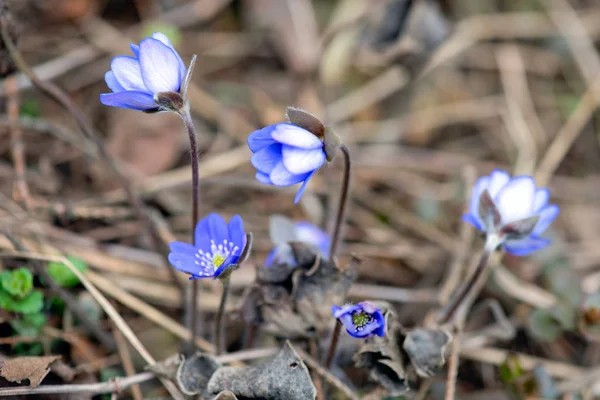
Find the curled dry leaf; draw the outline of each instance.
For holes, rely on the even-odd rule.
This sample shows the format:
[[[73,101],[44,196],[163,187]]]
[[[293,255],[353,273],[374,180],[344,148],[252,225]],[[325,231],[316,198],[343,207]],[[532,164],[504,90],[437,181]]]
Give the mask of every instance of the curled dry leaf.
[[[260,365],[244,367],[221,367],[213,374],[208,383],[208,393],[215,394],[228,390],[237,397],[247,399],[282,400],[305,400],[316,399],[316,390],[312,382],[307,368],[300,357],[287,340],[281,351],[270,361]]]
[[[417,328],[407,333],[403,345],[403,347],[410,359],[412,365],[415,369],[417,374],[422,377],[431,377],[445,364],[447,355],[448,345],[451,340],[451,335],[446,331],[439,329],[425,329]]]
[[[203,353],[198,353],[185,360],[180,364],[177,372],[176,381],[181,391],[185,394],[191,396],[201,394],[201,397],[206,399],[210,398],[206,392],[208,383],[212,376],[222,365],[212,357]]]
[[[38,386],[48,373],[50,370],[49,365],[55,361],[61,358],[61,356],[46,356],[42,357],[22,357],[0,360],[0,376],[11,382],[15,382],[19,383],[25,379],[29,379],[29,386],[33,388]]]

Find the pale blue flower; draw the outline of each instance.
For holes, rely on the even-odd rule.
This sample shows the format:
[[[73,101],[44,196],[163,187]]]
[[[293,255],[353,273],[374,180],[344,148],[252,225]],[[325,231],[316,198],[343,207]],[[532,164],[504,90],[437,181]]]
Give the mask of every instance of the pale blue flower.
[[[111,62],[111,70],[104,75],[106,83],[113,93],[101,94],[100,101],[105,105],[149,112],[160,111],[161,107],[156,102],[155,94],[166,92],[179,92],[186,75],[186,67],[181,58],[166,35],[156,31],[151,38],[146,38],[141,41],[139,46],[134,44],[129,45],[134,56],[117,56]]]
[[[478,229],[488,234],[498,234],[503,247],[508,253],[519,256],[528,255],[549,245],[551,240],[539,237],[547,229],[557,216],[559,212],[559,206],[552,204],[548,204],[550,193],[547,188],[536,188],[534,179],[530,176],[519,176],[512,178],[507,172],[500,170],[494,170],[490,175],[478,179],[473,189],[469,207],[469,212],[463,215],[463,220],[470,223]],[[501,220],[494,223],[490,218],[485,218],[480,215],[480,201],[485,190],[487,190]],[[511,225],[532,217],[538,217],[537,221],[530,231],[520,235],[511,235]]]
[[[266,257],[265,266],[269,267],[275,262],[282,262],[294,265],[295,261],[291,253],[291,249],[289,245],[289,241],[295,241],[305,243],[314,247],[324,259],[329,259],[329,249],[331,241],[328,235],[318,227],[308,222],[295,222],[291,237],[288,237],[286,241],[277,244]]]
[[[343,324],[349,334],[356,338],[368,338],[375,335],[382,337],[385,335],[385,319],[380,309],[369,302],[364,301],[357,304],[348,304],[341,307],[334,305],[332,309],[333,316]]]
[[[263,183],[278,186],[287,186],[302,183],[293,202],[297,203],[300,199],[308,182],[313,175],[326,161],[323,141],[313,133],[299,126],[287,122],[271,125],[256,131],[249,135],[248,142],[250,150],[254,153],[251,158],[251,163],[257,170],[256,179]]]

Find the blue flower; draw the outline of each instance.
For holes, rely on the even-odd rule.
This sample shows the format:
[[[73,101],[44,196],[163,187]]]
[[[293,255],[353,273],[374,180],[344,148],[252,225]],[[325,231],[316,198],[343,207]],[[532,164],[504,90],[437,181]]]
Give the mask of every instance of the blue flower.
[[[297,203],[300,199],[308,182],[313,175],[326,161],[323,141],[313,133],[297,125],[290,123],[278,123],[256,131],[249,135],[248,142],[250,150],[254,153],[251,158],[251,163],[257,170],[256,179],[263,183],[278,186],[287,186],[303,182],[296,195],[294,202]]]
[[[364,301],[357,304],[350,304],[340,307],[333,305],[332,310],[333,316],[343,324],[349,334],[356,338],[368,338],[376,334],[382,338],[385,334],[385,319],[380,309],[369,302]]]
[[[550,245],[550,240],[538,236],[545,231],[558,215],[559,207],[553,204],[548,204],[550,193],[547,188],[536,188],[534,179],[530,176],[519,176],[512,178],[507,172],[500,170],[494,170],[490,175],[478,179],[473,189],[468,213],[463,215],[463,220],[471,224],[481,231],[491,234],[509,232],[511,226],[529,218],[538,217],[537,222],[525,234],[513,236],[507,234],[500,238],[504,249],[509,253],[519,256],[524,256]],[[480,216],[480,201],[486,189],[500,220],[498,221]]]
[[[290,241],[302,242],[314,246],[319,252],[322,257],[327,258],[329,257],[330,238],[325,232],[316,226],[308,222],[296,222],[294,226],[293,236],[287,241],[283,243],[278,243],[274,249],[268,254],[265,260],[265,266],[270,267],[275,261],[280,262],[286,262],[294,265],[295,261],[291,253],[291,249],[288,243]]]
[[[111,63],[111,70],[105,74],[105,81],[113,93],[101,94],[99,99],[104,105],[144,111],[160,111],[162,107],[155,101],[155,94],[165,92],[179,92],[183,81],[186,75],[186,67],[170,41],[163,33],[153,33],[152,37],[143,39],[139,46],[131,43],[130,48],[135,56],[119,56],[114,58]]]
[[[233,216],[228,225],[219,214],[211,213],[196,225],[194,236],[194,245],[182,242],[170,242],[170,253],[168,257],[170,263],[178,270],[190,274],[190,279],[194,279],[212,277],[217,279],[227,267],[237,263],[246,245],[246,235],[241,217],[237,215]]]

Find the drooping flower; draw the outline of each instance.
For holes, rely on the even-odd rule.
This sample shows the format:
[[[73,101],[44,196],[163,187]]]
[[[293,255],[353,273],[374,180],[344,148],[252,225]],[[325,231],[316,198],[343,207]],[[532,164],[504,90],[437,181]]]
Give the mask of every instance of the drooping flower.
[[[99,99],[104,105],[151,112],[163,111],[167,110],[157,96],[159,94],[179,93],[186,76],[186,67],[181,58],[166,35],[156,31],[150,38],[146,38],[141,41],[139,46],[134,44],[129,45],[134,56],[117,56],[111,62],[111,70],[104,75],[106,83],[113,93],[101,94]]]
[[[355,304],[347,304],[342,307],[336,306],[332,307],[333,316],[343,324],[348,334],[356,338],[367,338],[376,335],[381,337],[385,335],[385,319],[381,310],[369,302],[366,301]]]
[[[278,242],[265,259],[265,266],[269,267],[275,262],[285,262],[293,264],[295,263],[291,254],[291,249],[289,242],[293,241],[302,242],[310,245],[316,249],[323,258],[329,258],[329,249],[331,240],[325,232],[316,226],[308,222],[298,222],[293,225],[293,231],[290,237],[285,238],[283,242]]]
[[[233,216],[228,225],[219,214],[211,213],[205,218],[199,221],[195,228],[194,245],[177,241],[170,243],[170,253],[168,257],[170,263],[178,270],[190,274],[190,279],[207,278],[218,278],[228,267],[237,264],[246,246],[246,235],[241,217],[237,215]]]
[[[326,156],[323,140],[309,130],[291,123],[285,122],[265,127],[250,134],[248,138],[249,149],[254,153],[251,158],[251,163],[257,170],[256,179],[263,183],[278,186],[288,186],[300,183],[302,184],[296,195],[294,202],[297,203],[300,199],[309,180],[314,174],[326,161]]]
[[[508,253],[519,256],[524,256],[549,245],[551,241],[539,236],[547,229],[557,216],[559,212],[559,206],[552,204],[548,204],[550,193],[547,188],[536,188],[534,179],[530,176],[519,176],[512,178],[507,172],[500,170],[495,170],[489,175],[478,179],[473,189],[469,207],[469,212],[463,215],[463,220],[489,235],[495,235]]]

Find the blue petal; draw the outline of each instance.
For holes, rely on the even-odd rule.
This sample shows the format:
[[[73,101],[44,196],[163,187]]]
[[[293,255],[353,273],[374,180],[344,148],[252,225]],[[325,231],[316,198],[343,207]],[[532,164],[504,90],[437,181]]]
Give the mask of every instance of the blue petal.
[[[541,188],[536,190],[534,201],[533,212],[537,213],[544,208],[547,204],[550,196],[550,192],[549,189],[545,188]]]
[[[195,262],[195,257],[185,254],[172,252],[168,254],[168,259],[171,265],[181,272],[192,274],[197,274],[199,271],[199,266]]]
[[[139,61],[135,58],[127,56],[120,56],[114,58],[111,62],[111,69],[114,75],[120,84],[125,90],[142,92],[146,93],[150,93],[143,80],[140,67]]]
[[[484,190],[488,188],[490,181],[490,177],[482,177],[477,180],[473,188],[470,202],[469,207],[469,212],[475,219],[479,220],[479,204],[481,196]],[[481,222],[478,222],[478,225],[481,226]]]
[[[268,175],[262,172],[258,171],[255,175],[255,178],[260,182],[266,184],[273,184],[270,179]]]
[[[289,172],[284,166],[283,162],[281,161],[276,164],[269,176],[272,183],[277,186],[287,186],[295,184],[304,181],[309,174],[296,175]]]
[[[306,188],[308,183],[311,178],[316,172],[317,171],[314,171],[308,175],[304,180],[297,193],[294,200],[294,204],[297,204],[300,200]]]
[[[533,208],[536,190],[535,182],[531,176],[519,176],[514,178],[501,189],[494,201],[502,217],[502,223],[506,224],[533,216]]]
[[[209,227],[208,218],[202,218],[196,225],[194,235],[194,244],[197,249],[201,249],[204,252],[211,252],[210,247],[210,232]]]
[[[330,239],[328,235],[322,230],[314,225],[308,222],[297,222],[296,225],[296,236],[299,241],[309,243],[314,245],[319,248],[320,252],[323,257],[328,258],[329,256]]]
[[[256,131],[255,131],[248,136],[247,142],[250,149],[253,153],[255,153],[273,144],[277,143],[271,136],[272,132],[274,131],[278,124],[274,124],[276,125],[271,125]]]
[[[273,248],[268,254],[265,259],[264,263],[265,267],[270,267],[273,263],[277,254],[278,254],[277,248]]]
[[[298,147],[304,149],[315,149],[323,147],[323,142],[316,136],[312,133],[296,125],[290,124],[277,124],[271,135],[273,139],[280,143],[295,147]]]
[[[232,254],[224,260],[222,264],[219,267],[213,274],[214,278],[218,278],[223,272],[226,268],[233,264],[237,263],[239,259],[239,255],[234,255]]]
[[[160,41],[152,38],[146,38],[141,41],[139,63],[143,80],[147,88],[154,93],[171,91],[178,92],[183,78],[180,71],[180,59],[171,48],[167,46]]]
[[[130,48],[132,51],[135,57],[135,58],[139,58],[140,47],[138,45],[134,44],[130,44]]]
[[[474,215],[468,214],[463,214],[462,219],[465,222],[469,223],[475,227],[477,229],[481,231],[485,231],[478,219],[473,216]]]
[[[105,81],[107,85],[111,90],[113,92],[118,92],[123,91],[125,90],[121,84],[120,84],[112,71],[109,71],[105,73]]]
[[[197,254],[197,249],[192,245],[188,243],[176,241],[169,243],[169,247],[171,252],[190,256],[195,257],[196,252]]]
[[[510,175],[506,172],[502,170],[496,170],[492,171],[489,177],[490,179],[487,188],[491,198],[495,199],[497,195],[500,191],[510,180]]]
[[[253,154],[250,159],[251,163],[257,170],[266,174],[270,174],[274,168],[282,159],[282,154],[281,149],[282,145],[275,143],[260,150]]]
[[[544,248],[548,246],[551,242],[550,240],[533,236],[530,236],[520,240],[507,241],[503,244],[503,248],[509,253],[518,256],[525,256],[530,254],[536,251]]]
[[[133,91],[121,91],[123,92],[103,94],[100,95],[100,100],[104,105],[116,107],[127,108],[137,110],[149,110],[156,109],[157,105],[155,104],[152,96],[146,93]]]
[[[314,171],[321,167],[326,162],[326,157],[322,148],[307,150],[287,145],[283,145],[282,150],[282,158],[284,165],[289,172],[293,174],[301,174]]]
[[[347,304],[341,307],[335,305],[332,307],[332,311],[334,318],[339,319],[343,317],[344,315],[348,315],[353,312],[358,310],[362,310],[360,306],[356,304]]]
[[[209,235],[211,240],[214,241],[216,245],[222,244],[225,240],[229,240],[229,234],[227,224],[224,219],[220,215],[215,213],[210,213],[207,218],[209,229]]]
[[[239,253],[236,255],[240,255],[244,249],[246,240],[246,234],[244,230],[244,226],[242,218],[238,215],[234,215],[230,221],[228,227],[229,235],[229,239],[234,245],[239,247]]]
[[[532,234],[537,236],[543,233],[549,226],[554,220],[560,212],[560,208],[556,205],[552,204],[542,209],[539,213],[539,219],[534,229],[533,230]]]
[[[174,47],[172,43],[166,35],[160,32],[155,32],[152,34],[152,38],[153,38],[160,41],[167,46],[172,49],[178,60],[179,66],[179,70],[181,78],[182,79],[185,77],[186,73],[186,67],[181,58]]]

